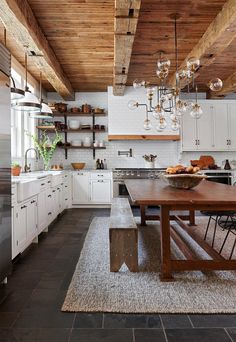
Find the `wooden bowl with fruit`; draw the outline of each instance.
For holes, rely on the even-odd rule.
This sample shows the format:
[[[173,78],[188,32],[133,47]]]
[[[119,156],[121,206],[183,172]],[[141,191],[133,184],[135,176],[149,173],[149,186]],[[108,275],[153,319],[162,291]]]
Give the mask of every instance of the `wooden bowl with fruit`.
[[[173,167],[169,167],[166,169],[166,173],[162,175],[164,179],[171,187],[182,189],[191,189],[197,186],[203,179],[207,178],[207,177],[199,173],[200,169],[199,167],[195,167],[191,166],[185,167],[181,165],[178,165]]]

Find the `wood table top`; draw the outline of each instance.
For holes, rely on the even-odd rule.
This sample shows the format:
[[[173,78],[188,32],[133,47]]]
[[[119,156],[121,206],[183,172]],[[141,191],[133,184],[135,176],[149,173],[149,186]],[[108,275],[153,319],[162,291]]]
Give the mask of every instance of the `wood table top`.
[[[144,179],[140,180],[136,179],[132,180],[129,179],[124,181],[133,203],[147,205],[149,204],[156,205],[174,205],[178,204],[183,205],[206,204],[231,205],[236,207],[236,187],[203,180],[197,187],[189,190],[179,189],[171,187],[162,180],[148,180]]]

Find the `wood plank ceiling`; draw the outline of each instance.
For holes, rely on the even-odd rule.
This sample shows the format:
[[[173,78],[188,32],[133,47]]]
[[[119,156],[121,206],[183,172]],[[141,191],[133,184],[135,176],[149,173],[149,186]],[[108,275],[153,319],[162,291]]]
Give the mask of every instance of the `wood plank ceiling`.
[[[112,85],[116,75],[114,65],[114,34],[115,0],[28,0],[39,25],[52,48],[61,66],[75,91],[105,91],[108,85]],[[134,40],[126,85],[131,85],[134,79],[144,79],[154,84],[158,82],[155,72],[159,49],[163,50],[171,61],[170,79],[174,71],[174,24],[169,15],[179,13],[181,17],[178,21],[178,36],[179,66],[199,41],[208,27],[215,18],[227,1],[221,0],[142,0],[136,32]],[[215,56],[213,63],[199,71],[198,83],[202,91],[208,91],[206,83],[214,77],[219,76],[223,81],[236,71],[235,59],[236,47],[236,38],[229,45],[220,55]],[[23,54],[21,49],[10,36],[7,37],[8,46],[16,58],[23,64]],[[38,80],[39,71],[32,62],[29,62],[29,70]],[[48,91],[54,90],[46,78],[42,81],[44,88]],[[0,26],[0,40],[3,40],[3,31]],[[235,91],[230,84],[228,91]],[[132,0],[122,0],[122,2],[130,2]]]

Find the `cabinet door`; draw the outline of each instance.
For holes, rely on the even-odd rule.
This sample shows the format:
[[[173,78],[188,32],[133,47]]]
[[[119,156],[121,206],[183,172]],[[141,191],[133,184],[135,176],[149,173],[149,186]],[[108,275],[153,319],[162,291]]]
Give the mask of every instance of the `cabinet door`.
[[[199,102],[203,111],[203,115],[200,118],[196,120],[197,130],[197,149],[200,151],[211,151],[215,149],[214,144],[214,110],[213,106],[205,101],[206,102]]]
[[[228,143],[229,137],[228,116],[227,104],[218,102],[219,101],[215,101],[214,108],[214,147],[216,151],[223,151],[228,150],[229,147]]]
[[[236,106],[233,104],[228,104],[228,116],[229,134],[229,143],[228,141],[229,150],[235,151],[236,149],[236,133],[235,135],[236,129]]]
[[[91,183],[91,201],[94,203],[110,203],[111,201],[111,181],[109,180],[92,180]]]
[[[14,258],[18,254],[23,251],[27,242],[27,209],[26,205],[20,205],[18,206],[17,206],[13,209],[14,215],[12,230],[13,230],[13,240],[12,247],[13,245],[12,254],[12,258]]]
[[[47,192],[45,191],[41,191],[38,196],[38,233],[40,233],[47,227],[48,223],[48,217],[47,198]]]
[[[53,187],[55,188],[52,188],[52,193],[51,204],[52,220],[53,220],[57,217],[58,213],[58,194],[57,187]]]
[[[90,199],[89,192],[89,173],[87,172],[83,172],[79,173],[75,173],[73,176],[73,204],[81,204],[88,203]]]
[[[46,197],[47,209],[47,223],[48,225],[52,222],[54,218],[53,217],[54,213],[53,206],[53,196],[52,189],[48,189],[46,193],[47,199]]]
[[[197,143],[196,124],[196,120],[191,117],[189,113],[185,113],[182,118],[182,150],[185,151],[193,151],[197,150]]]
[[[27,202],[27,239],[29,243],[38,235],[37,226],[37,203],[36,199],[33,199]]]

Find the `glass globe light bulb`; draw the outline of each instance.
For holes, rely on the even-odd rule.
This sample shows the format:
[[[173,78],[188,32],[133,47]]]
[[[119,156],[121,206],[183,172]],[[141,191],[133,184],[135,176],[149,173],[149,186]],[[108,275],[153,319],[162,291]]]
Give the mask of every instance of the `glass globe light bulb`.
[[[166,67],[165,69],[157,69],[156,72],[157,77],[161,80],[165,80],[163,79],[167,78],[169,71]]]
[[[155,108],[153,112],[152,113],[152,114],[155,119],[159,119],[161,115],[162,117],[164,114],[164,112],[162,107],[159,103]]]
[[[159,131],[159,132],[163,130],[167,127],[167,123],[164,117],[161,117],[159,120],[159,121],[156,127],[157,131]]]
[[[165,57],[161,57],[157,62],[157,68],[162,70],[167,69],[169,68],[171,63],[169,59]]]
[[[223,85],[223,84],[222,80],[218,78],[216,78],[212,79],[209,83],[209,88],[213,91],[220,91],[222,89]]]
[[[195,57],[192,57],[188,59],[187,62],[187,67],[190,71],[194,72],[198,69],[200,65],[200,61],[199,59]]]
[[[153,96],[154,92],[155,92],[155,88],[153,87],[147,87],[146,92],[148,96]]]
[[[184,70],[181,70],[178,74],[179,80],[183,80],[187,78],[187,72],[184,68]]]
[[[192,112],[191,110],[190,114],[194,119],[198,119],[202,116],[203,112],[199,104],[195,103],[192,108]]]
[[[180,126],[178,122],[176,121],[174,121],[173,123],[172,121],[171,128],[174,132],[175,131],[179,130]]]
[[[180,115],[184,112],[186,112],[187,108],[187,104],[183,101],[182,100],[178,100],[176,104],[176,106],[177,110],[181,113]]]
[[[140,81],[136,79],[136,80],[133,81],[133,88],[137,89],[142,87],[142,81]]]
[[[152,127],[151,122],[147,117],[144,121],[144,122],[143,126],[145,130],[150,130]]]
[[[138,105],[139,105],[137,101],[134,100],[130,100],[127,105],[129,106],[127,107],[131,110],[133,110],[137,109]]]

